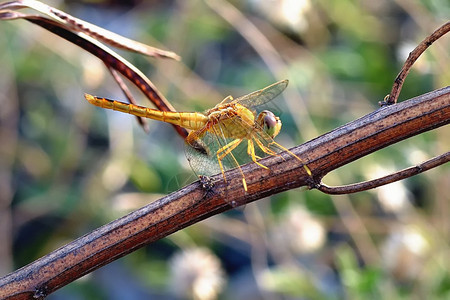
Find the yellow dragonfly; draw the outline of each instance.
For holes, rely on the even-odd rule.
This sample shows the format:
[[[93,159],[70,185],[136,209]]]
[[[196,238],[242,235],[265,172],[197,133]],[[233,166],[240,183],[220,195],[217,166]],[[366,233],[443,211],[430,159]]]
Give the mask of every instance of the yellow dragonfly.
[[[282,80],[265,88],[235,99],[231,96],[227,97],[214,107],[202,113],[196,112],[170,112],[158,110],[85,94],[85,98],[92,104],[99,107],[115,110],[138,116],[174,124],[191,130],[185,141],[186,145],[186,156],[195,173],[203,175],[210,176],[221,172],[226,183],[225,171],[232,168],[239,168],[242,178],[243,189],[247,192],[247,183],[239,165],[252,161],[264,169],[269,168],[257,161],[262,157],[269,155],[279,155],[279,152],[284,151],[296,158],[303,166],[308,175],[312,176],[310,170],[298,156],[272,139],[279,134],[282,125],[281,120],[270,111],[264,110],[256,115],[256,108],[270,101],[280,94],[288,86],[288,80]]]

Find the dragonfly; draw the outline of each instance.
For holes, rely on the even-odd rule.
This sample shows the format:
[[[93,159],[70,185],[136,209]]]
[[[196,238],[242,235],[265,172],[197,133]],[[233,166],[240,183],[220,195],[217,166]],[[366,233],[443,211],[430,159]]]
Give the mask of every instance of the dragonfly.
[[[134,115],[177,125],[190,130],[185,142],[185,150],[187,158],[194,172],[206,176],[210,176],[221,173],[226,183],[225,171],[234,168],[238,168],[242,178],[242,185],[245,191],[248,191],[247,183],[243,172],[240,166],[244,163],[253,162],[265,169],[270,169],[259,161],[263,156],[280,156],[283,151],[294,157],[304,168],[308,175],[312,176],[310,169],[299,157],[283,146],[273,140],[279,134],[282,124],[281,119],[269,110],[263,110],[257,114],[257,108],[271,101],[285,90],[288,84],[288,80],[282,80],[257,91],[235,99],[231,96],[227,96],[217,105],[203,113],[197,112],[175,112],[161,111],[150,108],[85,94],[86,100],[92,104],[101,108],[110,109]]]

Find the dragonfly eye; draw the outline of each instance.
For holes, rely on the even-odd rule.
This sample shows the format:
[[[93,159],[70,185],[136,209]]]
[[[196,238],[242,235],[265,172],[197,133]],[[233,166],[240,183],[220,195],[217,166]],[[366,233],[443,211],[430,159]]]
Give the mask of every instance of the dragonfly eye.
[[[264,132],[268,134],[272,138],[276,136],[280,132],[281,128],[281,122],[279,118],[275,116],[272,112],[265,110],[258,115],[257,121],[259,125],[263,128]]]

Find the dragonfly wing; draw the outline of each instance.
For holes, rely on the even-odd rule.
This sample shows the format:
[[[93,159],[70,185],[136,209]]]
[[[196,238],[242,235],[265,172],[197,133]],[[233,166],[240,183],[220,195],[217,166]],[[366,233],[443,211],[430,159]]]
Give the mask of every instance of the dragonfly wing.
[[[242,96],[232,101],[234,103],[238,103],[246,107],[251,108],[264,104],[270,101],[276,97],[282,92],[284,91],[288,84],[288,80],[282,80],[271,85],[263,89],[256,91],[244,96]]]
[[[208,131],[202,135],[202,137],[194,140],[190,143],[185,143],[185,153],[191,167],[197,175],[203,175],[210,176],[222,173],[217,158],[217,151],[228,143],[230,139],[225,139]],[[223,158],[222,163],[224,171],[231,169],[237,166],[230,157],[227,156]]]

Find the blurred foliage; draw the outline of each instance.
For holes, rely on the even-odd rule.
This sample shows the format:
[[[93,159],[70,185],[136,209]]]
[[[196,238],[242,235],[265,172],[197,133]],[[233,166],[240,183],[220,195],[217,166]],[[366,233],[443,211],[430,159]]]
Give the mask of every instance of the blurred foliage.
[[[446,0],[398,1],[281,1],[191,1],[55,1],[50,3],[75,16],[144,43],[174,51],[182,57],[182,62],[144,58],[137,55],[123,54],[143,71],[179,110],[202,110],[212,107],[229,94],[239,96],[286,78],[290,80],[290,86],[274,104],[281,115],[283,130],[277,140],[287,147],[293,146],[377,109],[377,103],[389,92],[394,79],[408,53],[427,35],[447,20],[450,10]],[[221,299],[305,299],[374,298],[407,299],[414,295],[439,299],[450,298],[449,251],[449,166],[445,165],[399,183],[367,192],[344,196],[329,196],[316,191],[290,191],[225,214],[211,218],[148,246],[81,279],[51,295],[48,299],[114,299],[169,298],[173,287],[170,258],[178,251],[194,247],[207,247],[216,254],[226,275],[226,282],[220,295]],[[102,64],[77,47],[25,21],[0,22],[0,103],[0,189],[1,225],[0,274],[5,274],[108,222],[144,205],[196,179],[183,154],[183,143],[169,125],[149,121],[150,131],[147,135],[130,116],[93,107],[83,100],[83,92],[119,99],[125,99]],[[370,179],[417,163],[449,150],[449,126],[418,136],[377,152],[329,174],[324,182],[335,185]],[[417,63],[406,81],[399,100],[407,99],[450,84],[449,39],[445,37],[433,45]],[[229,23],[224,19],[234,11],[236,7],[238,21]],[[295,211],[306,218],[288,218]],[[323,245],[317,238],[325,233]],[[249,41],[248,31],[256,38]]]

